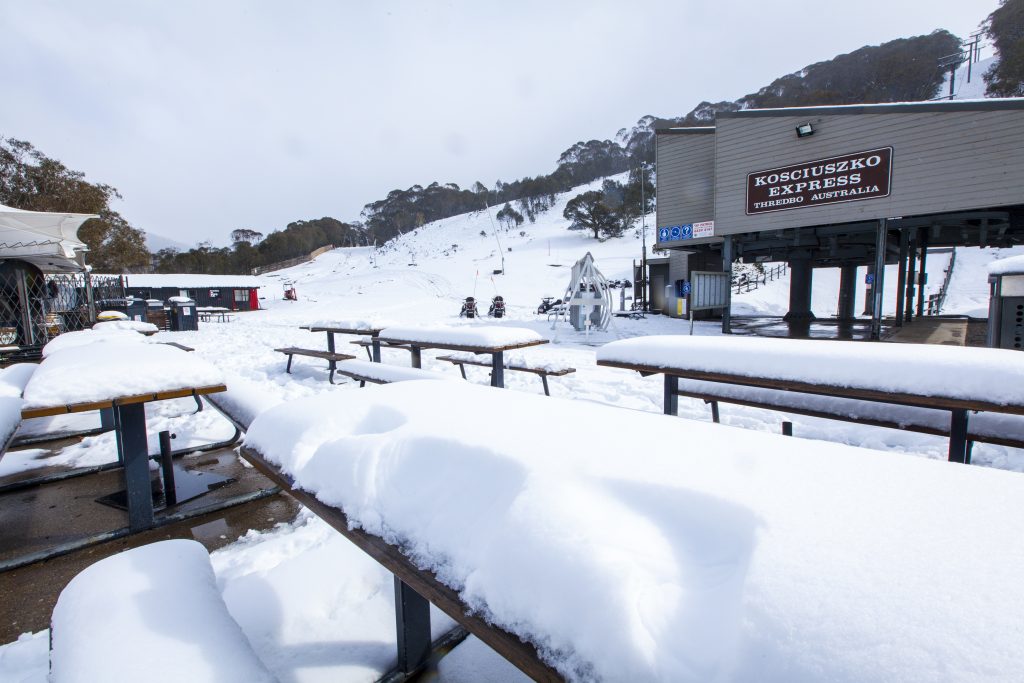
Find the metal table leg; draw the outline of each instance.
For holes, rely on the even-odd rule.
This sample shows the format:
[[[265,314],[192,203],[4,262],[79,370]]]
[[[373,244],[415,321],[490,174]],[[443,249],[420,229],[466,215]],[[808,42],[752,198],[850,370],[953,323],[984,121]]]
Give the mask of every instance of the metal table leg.
[[[948,461],[968,464],[968,440],[967,436],[968,428],[968,411],[965,409],[953,409],[951,413],[949,448]]]
[[[504,373],[503,352],[500,351],[492,353],[491,387],[504,388]]]
[[[119,457],[122,462],[126,489],[129,520],[129,528],[133,533],[154,527],[154,519],[145,414],[145,404],[141,403],[114,406],[115,417],[118,429],[118,437],[117,441]]]
[[[381,362],[381,348],[379,339],[376,335],[372,335],[371,338],[372,356],[371,360],[374,362],[379,363]]]
[[[327,340],[328,352],[333,354],[336,350],[335,343],[335,337],[333,332],[327,332]],[[333,358],[329,360],[329,382],[334,385],[334,377],[336,369],[336,362]]]
[[[664,414],[671,415],[677,415],[678,409],[678,377],[672,375],[666,374],[664,378],[664,393],[663,406]]]
[[[396,626],[398,651],[397,656],[398,670],[407,673],[414,672],[426,662],[431,652],[431,638],[429,602],[404,583],[398,577],[394,577]]]
[[[413,345],[411,348],[411,361],[412,367],[417,368],[421,368],[421,347]]]

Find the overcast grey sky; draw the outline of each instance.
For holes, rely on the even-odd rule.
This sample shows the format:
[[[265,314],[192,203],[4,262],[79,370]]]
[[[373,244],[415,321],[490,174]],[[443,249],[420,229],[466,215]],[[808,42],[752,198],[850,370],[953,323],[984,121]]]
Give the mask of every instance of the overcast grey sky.
[[[135,226],[189,244],[206,239],[226,245],[231,229],[246,227],[269,233],[293,220],[326,216],[355,220],[363,206],[394,189],[432,182],[486,183],[551,172],[560,153],[578,140],[610,138],[643,115],[680,116],[702,100],[732,100],[754,91],[779,76],[865,45],[947,29],[964,38],[998,5],[998,0],[869,0],[809,3],[805,0],[677,0],[673,2],[265,2],[205,1],[141,2],[0,0],[0,23],[4,35],[0,73],[5,95],[0,111],[0,136],[24,139],[93,180],[117,186],[125,198],[117,207]]]

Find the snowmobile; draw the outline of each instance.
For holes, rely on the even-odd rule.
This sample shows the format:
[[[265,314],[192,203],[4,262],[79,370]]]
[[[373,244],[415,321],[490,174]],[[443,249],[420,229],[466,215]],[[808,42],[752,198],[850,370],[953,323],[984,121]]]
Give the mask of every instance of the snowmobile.
[[[563,303],[561,299],[555,299],[552,297],[543,297],[542,302],[537,310],[537,314],[544,314],[548,312],[554,307],[559,306]]]
[[[473,297],[466,297],[459,315],[461,317],[472,318],[476,318],[478,314],[475,298]]]
[[[488,313],[489,316],[496,318],[502,318],[505,314],[505,304],[502,296],[496,295],[492,300]]]

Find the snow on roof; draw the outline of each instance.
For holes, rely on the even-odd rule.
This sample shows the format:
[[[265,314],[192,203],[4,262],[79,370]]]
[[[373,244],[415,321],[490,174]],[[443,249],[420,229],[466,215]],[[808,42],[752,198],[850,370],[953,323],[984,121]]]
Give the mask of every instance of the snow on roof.
[[[993,275],[1024,274],[1024,255],[1020,255],[998,260],[991,262],[988,267],[988,274]]]
[[[48,407],[107,400],[120,397],[216,385],[224,383],[223,374],[216,367],[194,355],[165,344],[128,341],[133,338],[144,340],[143,335],[130,331],[122,331],[117,337],[102,341],[103,336],[115,336],[110,333],[94,333],[101,341],[51,351],[29,381],[24,392],[25,408]]]
[[[1024,355],[1011,350],[933,345],[725,336],[714,337],[663,335],[614,341],[597,350],[598,361],[699,371],[919,395],[987,401],[1002,405],[1024,405]]]
[[[424,382],[394,384],[288,402],[256,417],[245,440],[325,503],[343,508],[351,523],[404,548],[422,568],[432,570],[487,620],[541,646],[542,656],[571,680],[898,680],[1015,678],[1020,670],[1024,599],[1024,476],[1012,473],[693,421],[642,412],[453,382]]]
[[[48,257],[66,260],[74,259],[77,252],[87,250],[86,244],[78,238],[77,231],[83,222],[98,216],[87,214],[31,211],[0,205],[0,257],[9,258],[21,258]]]
[[[144,287],[155,288],[166,287],[189,288],[257,288],[265,285],[262,279],[256,276],[238,275],[184,274],[128,274],[124,276],[128,287]]]
[[[486,347],[509,346],[544,341],[544,337],[535,331],[527,328],[498,326],[397,326],[383,329],[379,336],[383,339],[398,339],[426,344],[456,345],[474,347]]]
[[[802,114],[819,110],[824,110],[837,113],[849,112],[854,113],[858,110],[896,108],[946,109],[959,107],[968,110],[980,104],[996,106],[1017,105],[1024,107],[1024,97],[1008,97],[1006,98],[987,98],[926,101],[912,101],[877,103],[870,103],[835,105],[814,105],[794,107],[764,108],[743,109],[730,112],[717,112],[715,116],[727,118],[740,118],[744,115],[754,115],[772,112]]]

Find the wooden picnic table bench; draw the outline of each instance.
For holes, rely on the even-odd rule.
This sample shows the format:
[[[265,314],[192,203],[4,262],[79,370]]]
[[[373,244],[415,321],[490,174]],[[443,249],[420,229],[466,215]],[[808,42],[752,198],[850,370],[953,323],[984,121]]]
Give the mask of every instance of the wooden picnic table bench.
[[[360,387],[364,387],[367,382],[378,384],[384,384],[401,381],[432,379],[451,380],[453,376],[418,368],[404,367],[354,359],[339,362],[337,366],[338,373],[360,382]]]
[[[368,359],[374,362],[380,362],[379,353],[382,348],[402,350],[412,352],[412,347],[406,344],[388,343],[382,343],[378,340],[374,339],[369,340],[365,339],[358,339],[348,343],[359,346],[365,349],[367,353]],[[377,353],[378,357],[374,358],[371,350]]]
[[[720,421],[719,403],[724,403],[820,418],[837,420],[940,436],[949,437],[949,417],[943,410],[893,405],[884,403],[811,394],[684,379],[679,379],[677,395],[702,400],[710,406],[714,423]],[[980,412],[971,416],[968,428],[967,461],[969,463],[974,441],[1024,449],[1024,416]]]
[[[701,397],[699,389],[681,393],[680,379],[878,403],[948,412],[949,461],[969,463],[970,414],[975,411],[1024,416],[1024,357],[1006,350],[924,345],[734,337],[653,336],[612,342],[599,349],[597,365],[634,370],[644,375],[664,374],[663,407],[665,414],[677,414],[679,394],[722,401],[722,391],[712,391]],[[835,418],[835,410],[820,409],[817,416]]]
[[[418,368],[422,365],[421,353],[422,349],[436,349],[468,352],[476,354],[487,354],[491,356],[491,386],[504,388],[504,352],[549,343],[532,329],[498,326],[469,326],[464,327],[396,327],[383,329],[378,336],[381,343],[407,345],[410,349],[412,366]]]
[[[335,351],[335,334],[366,336],[371,338],[369,344],[372,351],[370,359],[375,362],[380,362],[380,345],[378,341],[378,336],[382,328],[378,325],[374,325],[360,321],[355,321],[346,323],[331,323],[304,325],[299,328],[313,332],[325,332],[327,335],[328,351]]]
[[[336,371],[337,363],[341,361],[355,358],[355,356],[348,354],[338,353],[331,350],[326,351],[296,347],[284,347],[275,349],[276,352],[286,354],[288,358],[286,368],[286,372],[290,374],[292,365],[293,357],[297,355],[318,358],[328,361],[330,371],[329,376],[330,383],[334,384],[334,376]]]
[[[554,368],[541,366],[531,366],[520,362],[510,361],[505,364],[503,369],[530,373],[538,375],[541,379],[545,395],[550,396],[549,387],[547,379],[550,376],[563,376],[576,372],[575,368],[567,367]],[[449,362],[458,366],[463,379],[468,379],[465,369],[465,365],[492,368],[492,360],[485,357],[451,355],[437,356],[437,360]]]

